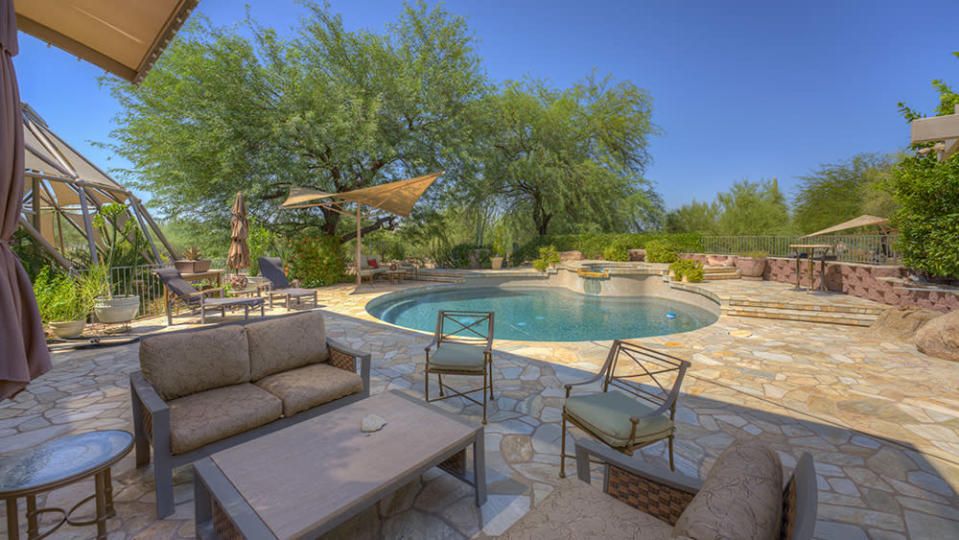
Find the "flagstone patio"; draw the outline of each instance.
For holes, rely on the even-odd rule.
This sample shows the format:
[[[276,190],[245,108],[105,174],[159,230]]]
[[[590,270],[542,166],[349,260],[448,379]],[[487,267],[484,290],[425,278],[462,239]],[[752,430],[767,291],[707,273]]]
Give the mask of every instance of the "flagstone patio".
[[[720,452],[736,438],[760,437],[778,451],[788,469],[803,450],[813,454],[819,476],[819,538],[959,538],[959,365],[920,354],[912,344],[884,339],[867,328],[724,316],[716,324],[692,332],[639,340],[692,362],[678,412],[677,467],[688,475],[703,476]],[[494,359],[497,394],[486,430],[489,501],[481,510],[474,507],[469,487],[435,470],[344,525],[338,536],[456,538],[498,534],[550,493],[558,480],[560,417],[565,384],[597,372],[610,342],[561,343],[497,341]],[[132,430],[127,375],[138,368],[136,344],[117,347],[54,353],[55,367],[12,400],[0,405],[0,456],[70,433],[109,428]],[[424,347],[431,337],[376,320],[365,312],[364,305],[377,295],[417,283],[360,288],[345,285],[320,289],[321,308],[328,311],[328,330],[333,337],[373,354],[372,392],[400,388],[422,398]],[[152,469],[135,470],[132,453],[113,469],[117,516],[109,522],[111,537],[193,538],[193,485],[188,467],[176,474],[176,513],[166,520],[155,521]],[[69,506],[93,491],[92,481],[51,492],[40,505]],[[481,408],[450,399],[441,406],[479,421]],[[664,444],[656,444],[637,457],[665,466]],[[91,528],[63,528],[54,537],[90,537]],[[138,321],[135,332],[163,330],[160,318]],[[723,283],[748,296],[755,282]],[[5,533],[5,519],[0,519],[0,534]]]

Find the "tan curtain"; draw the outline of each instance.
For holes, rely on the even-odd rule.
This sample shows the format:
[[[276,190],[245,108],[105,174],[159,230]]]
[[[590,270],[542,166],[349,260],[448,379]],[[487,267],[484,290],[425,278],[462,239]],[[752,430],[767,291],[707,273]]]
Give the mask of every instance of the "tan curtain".
[[[24,269],[11,249],[12,238],[17,228],[21,210],[24,181],[24,153],[22,120],[19,95],[12,59],[18,53],[17,30],[13,0],[0,0],[0,401],[11,397],[20,391],[33,379],[51,369],[50,357],[31,284]]]

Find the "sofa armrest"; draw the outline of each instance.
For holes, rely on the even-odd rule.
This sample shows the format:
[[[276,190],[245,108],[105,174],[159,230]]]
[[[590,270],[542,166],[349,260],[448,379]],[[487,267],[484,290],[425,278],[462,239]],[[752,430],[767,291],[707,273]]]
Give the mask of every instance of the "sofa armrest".
[[[371,357],[370,353],[365,353],[353,350],[335,340],[328,338],[327,343],[330,356],[330,364],[336,367],[350,371],[356,372],[356,362],[359,361],[360,374],[363,381],[364,391],[368,396],[370,389],[370,379]]]
[[[169,407],[143,375],[141,371],[136,371],[129,376],[134,399],[134,422],[138,423],[143,432],[155,446],[159,444],[169,445],[170,425]]]
[[[702,486],[702,480],[688,477],[680,473],[658,468],[646,463],[633,459],[609,447],[592,440],[576,441],[577,472],[580,480],[590,483],[589,462],[591,458],[604,463],[604,492],[642,511],[668,523],[674,525],[683,511]]]

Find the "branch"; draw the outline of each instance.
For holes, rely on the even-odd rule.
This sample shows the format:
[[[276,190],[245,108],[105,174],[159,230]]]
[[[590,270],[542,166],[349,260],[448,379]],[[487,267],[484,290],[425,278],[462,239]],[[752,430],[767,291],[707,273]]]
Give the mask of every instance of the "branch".
[[[391,216],[383,216],[378,218],[374,224],[362,228],[361,230],[362,236],[379,229],[394,230],[396,226],[396,216],[389,215]],[[345,234],[340,238],[341,242],[346,242],[352,240],[356,237],[356,233],[355,231]]]

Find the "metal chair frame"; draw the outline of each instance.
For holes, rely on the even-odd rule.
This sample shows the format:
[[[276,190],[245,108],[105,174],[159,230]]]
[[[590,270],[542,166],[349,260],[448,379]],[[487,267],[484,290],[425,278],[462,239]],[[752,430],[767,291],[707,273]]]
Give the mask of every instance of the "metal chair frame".
[[[486,390],[488,384],[489,392],[489,400],[494,400],[492,357],[492,346],[494,330],[494,312],[460,311],[441,310],[438,314],[437,325],[433,341],[425,348],[426,362],[424,373],[426,402],[432,402],[457,397],[461,397],[483,407],[483,424],[487,424],[487,403]],[[438,350],[443,343],[453,343],[473,345],[483,345],[484,360],[483,365],[483,387],[458,392],[448,385],[444,385],[442,375],[453,375],[476,376],[481,374],[475,371],[453,370],[432,367],[430,361],[431,348]],[[430,397],[429,380],[431,374],[437,374],[440,397]],[[444,324],[447,320],[453,322],[458,327],[454,332],[444,333]],[[469,395],[479,391],[483,396],[482,402]],[[475,327],[486,322],[486,331],[485,335]],[[453,392],[448,394],[444,390],[449,390]]]
[[[576,456],[566,453],[566,434],[568,422],[595,437],[612,448],[628,455],[633,455],[633,451],[658,442],[664,439],[636,442],[636,427],[643,419],[655,417],[669,412],[670,421],[675,421],[676,406],[682,382],[690,363],[663,352],[652,349],[631,341],[616,340],[611,347],[604,365],[598,374],[586,380],[565,384],[566,398],[569,398],[573,387],[592,383],[602,379],[602,392],[607,392],[611,386],[623,391],[635,398],[649,402],[656,407],[652,412],[630,418],[632,425],[629,441],[625,446],[617,447],[610,445],[597,436],[593,431],[568,415],[565,404],[562,411],[562,431],[560,477],[565,478],[565,460]],[[643,372],[630,375],[616,375],[616,370],[624,356],[641,368]],[[676,372],[676,377],[668,391],[656,375]],[[673,449],[675,436],[674,431],[668,436],[668,446],[670,470],[675,470]],[[653,384],[645,386],[635,381],[642,378],[649,378]],[[646,364],[656,364],[652,371]]]

